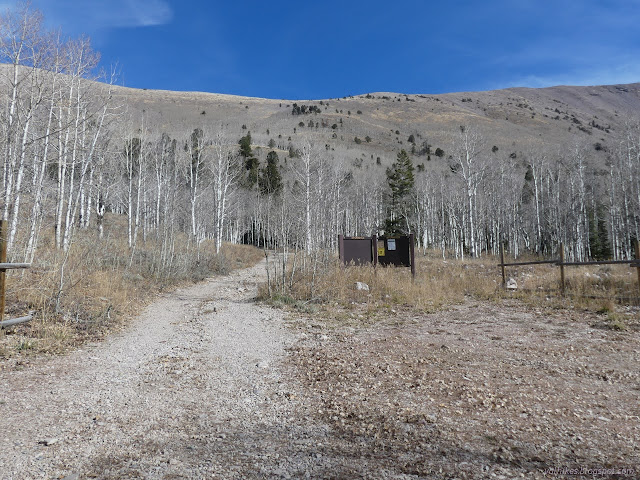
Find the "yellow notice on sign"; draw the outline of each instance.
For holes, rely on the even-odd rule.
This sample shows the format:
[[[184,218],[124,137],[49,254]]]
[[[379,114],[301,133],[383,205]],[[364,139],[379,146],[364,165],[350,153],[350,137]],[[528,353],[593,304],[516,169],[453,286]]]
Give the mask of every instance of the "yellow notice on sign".
[[[378,256],[385,256],[385,251],[384,247],[378,247]]]

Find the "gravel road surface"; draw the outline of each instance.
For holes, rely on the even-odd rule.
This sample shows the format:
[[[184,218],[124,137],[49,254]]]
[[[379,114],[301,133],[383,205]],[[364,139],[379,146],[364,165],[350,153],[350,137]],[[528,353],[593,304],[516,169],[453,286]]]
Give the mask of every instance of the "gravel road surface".
[[[295,396],[280,372],[279,365],[294,336],[283,327],[281,312],[252,302],[266,269],[261,265],[163,295],[125,330],[99,344],[86,346],[67,356],[34,359],[23,368],[3,370],[0,375],[0,479],[164,478],[285,478],[308,469],[309,457],[297,458],[290,445],[312,434],[288,427]]]

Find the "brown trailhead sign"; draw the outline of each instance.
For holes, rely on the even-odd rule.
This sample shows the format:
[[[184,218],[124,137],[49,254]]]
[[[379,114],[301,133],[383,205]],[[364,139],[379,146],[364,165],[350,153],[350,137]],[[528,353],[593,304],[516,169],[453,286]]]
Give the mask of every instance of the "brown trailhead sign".
[[[415,238],[412,233],[408,236],[390,237],[349,237],[339,236],[339,253],[341,262],[345,265],[365,265],[370,264],[387,266],[410,267],[413,275],[415,276],[415,263],[414,246]]]

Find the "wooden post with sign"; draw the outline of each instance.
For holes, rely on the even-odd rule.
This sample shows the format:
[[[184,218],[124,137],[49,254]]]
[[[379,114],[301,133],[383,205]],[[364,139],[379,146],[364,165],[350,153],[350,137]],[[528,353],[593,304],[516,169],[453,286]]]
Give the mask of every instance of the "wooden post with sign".
[[[379,252],[378,243],[378,237],[376,233],[372,238],[373,258],[374,262],[373,260],[374,267],[377,267],[378,261]]]
[[[377,277],[378,273],[378,257],[379,253],[378,242],[378,237],[375,233],[372,237],[373,262],[374,270],[374,276]]]
[[[347,266],[351,264],[359,265],[359,266],[371,264],[375,265],[377,256],[375,248],[374,237],[346,237],[343,235],[339,235],[338,243],[339,245],[339,258],[343,266]]]

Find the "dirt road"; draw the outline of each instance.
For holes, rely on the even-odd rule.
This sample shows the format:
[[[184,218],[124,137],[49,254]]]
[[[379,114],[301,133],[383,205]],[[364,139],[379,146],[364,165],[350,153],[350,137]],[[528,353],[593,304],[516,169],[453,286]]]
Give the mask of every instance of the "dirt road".
[[[335,321],[325,314],[284,318],[280,311],[254,303],[258,283],[264,276],[264,264],[162,296],[123,332],[65,357],[38,358],[21,369],[0,370],[0,479],[258,479],[267,478],[406,479],[567,478],[567,469],[588,470],[589,474],[570,474],[575,478],[637,478],[640,455],[640,317],[629,317],[624,329],[610,327],[605,316],[585,312],[532,308],[516,302],[469,302],[430,314],[377,309],[372,318],[369,304],[351,304]]]
[[[291,441],[304,441],[306,433],[287,428],[294,397],[280,371],[279,363],[293,338],[282,325],[281,313],[252,302],[265,269],[261,265],[165,295],[148,308],[128,329],[100,344],[88,346],[67,356],[37,359],[21,370],[3,371],[0,375],[0,479],[63,478],[235,478],[286,477],[303,467],[307,459],[285,458],[280,454]]]

